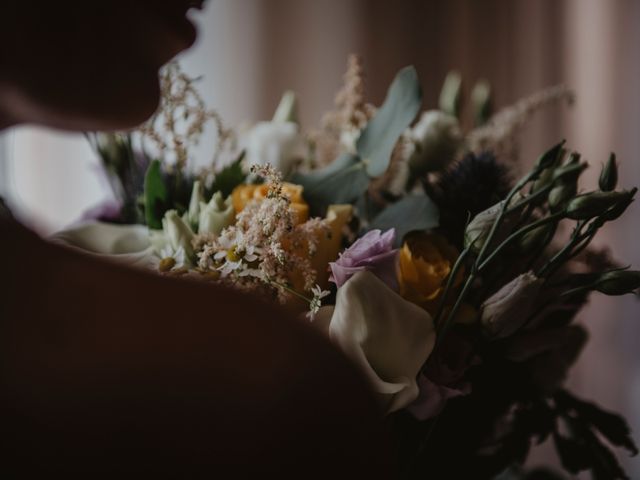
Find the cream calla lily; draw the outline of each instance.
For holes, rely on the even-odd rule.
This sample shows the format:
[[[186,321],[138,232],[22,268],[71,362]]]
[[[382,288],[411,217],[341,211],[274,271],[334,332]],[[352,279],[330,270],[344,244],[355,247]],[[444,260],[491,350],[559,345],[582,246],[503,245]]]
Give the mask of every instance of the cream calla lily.
[[[425,310],[405,300],[369,271],[362,271],[350,278],[338,291],[335,307],[324,307],[318,315],[321,324],[327,325],[328,314],[333,310],[328,327],[329,336],[363,371],[370,382],[374,391],[378,393],[387,412],[392,412],[405,407],[416,399],[419,393],[416,377],[434,348],[436,336],[433,320]]]
[[[90,222],[61,231],[51,237],[51,241],[79,249],[89,254],[106,257],[112,260],[145,268],[153,266],[154,262],[153,248],[150,241],[148,230],[144,225],[121,225],[99,222]]]

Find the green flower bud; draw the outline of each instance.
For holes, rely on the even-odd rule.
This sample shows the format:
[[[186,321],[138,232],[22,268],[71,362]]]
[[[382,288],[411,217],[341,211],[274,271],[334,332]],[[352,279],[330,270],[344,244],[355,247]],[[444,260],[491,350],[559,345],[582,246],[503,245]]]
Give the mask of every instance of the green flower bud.
[[[586,194],[580,195],[574,198],[568,203],[566,211],[567,217],[576,220],[586,220],[601,215],[611,208],[623,202],[627,202],[629,192],[592,192]]]
[[[546,245],[550,242],[554,235],[557,227],[557,222],[546,224],[544,224],[522,236],[519,241],[519,246],[523,254],[532,253]]]
[[[458,117],[461,103],[461,98],[462,78],[459,72],[455,71],[450,71],[445,78],[439,99],[439,106],[440,110],[455,117]]]
[[[535,193],[551,184],[555,180],[554,175],[555,170],[559,165],[562,158],[566,155],[566,149],[562,149],[558,156],[555,162],[552,163],[548,168],[544,169],[538,178],[534,183],[532,189],[532,193]]]
[[[618,171],[616,161],[616,157],[615,153],[611,153],[609,158],[606,164],[603,168],[599,180],[599,188],[603,191],[613,191],[617,185],[618,177]]]
[[[627,196],[617,204],[608,210],[603,214],[601,216],[602,221],[613,221],[620,217],[626,210],[630,204],[634,201],[634,197],[638,189],[637,187],[626,193],[627,193]]]
[[[553,188],[550,192],[548,196],[548,201],[550,208],[554,211],[556,211],[563,207],[568,201],[575,197],[577,191],[577,187],[575,183],[571,184],[562,184],[558,186]]]
[[[640,271],[622,270],[618,270],[603,273],[595,283],[594,288],[595,290],[607,295],[616,296],[636,292],[640,287]]]
[[[504,202],[503,200],[488,209],[476,215],[468,225],[465,231],[464,244],[465,248],[470,248],[477,253],[482,249],[494,224],[502,209]]]
[[[232,224],[234,220],[235,214],[230,196],[225,201],[221,192],[216,192],[208,204],[202,203],[200,207],[199,228],[198,234],[213,233],[219,235],[223,229]]]
[[[565,140],[562,140],[561,142],[555,145],[541,156],[537,161],[535,165],[536,168],[543,169],[549,168],[551,166],[556,162],[560,155],[563,150]]]
[[[410,131],[409,135],[413,143],[413,150],[409,157],[409,165],[414,178],[429,172],[441,170],[446,167],[448,163],[454,159],[455,155],[463,140],[458,121],[455,117],[437,110],[431,110],[423,113],[419,121]]]
[[[572,158],[565,164],[555,169],[553,173],[553,180],[557,182],[570,183],[576,183],[579,177],[588,166],[586,163],[579,163],[579,155],[574,157],[572,153]]]
[[[289,122],[298,123],[298,105],[297,95],[292,91],[286,91],[283,95],[274,115],[273,122],[280,123]]]
[[[195,180],[193,185],[187,217],[189,223],[193,230],[197,230],[198,223],[200,210],[200,205],[204,200],[201,183],[199,180]]]
[[[177,250],[182,247],[188,259],[194,259],[194,250],[192,245],[192,241],[194,237],[194,233],[189,226],[178,214],[176,210],[168,210],[162,220],[164,233],[169,244],[173,250]]]

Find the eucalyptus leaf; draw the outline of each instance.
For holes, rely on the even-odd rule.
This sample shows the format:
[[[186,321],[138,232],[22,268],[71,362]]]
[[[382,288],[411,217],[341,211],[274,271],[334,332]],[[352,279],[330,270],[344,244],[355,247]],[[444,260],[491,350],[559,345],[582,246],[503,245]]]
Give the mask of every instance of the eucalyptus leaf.
[[[364,161],[367,167],[367,174],[375,179],[385,173],[388,168],[393,150],[399,138],[415,118],[421,106],[422,100],[422,94],[418,79],[417,73],[414,67],[404,67],[396,76],[390,87],[385,101],[374,117],[366,126],[361,133],[356,144],[357,153]]]
[[[370,224],[369,229],[374,229],[387,230],[394,227],[396,231],[396,246],[400,246],[405,235],[413,231],[430,229],[439,226],[439,210],[435,203],[426,195],[409,195],[388,207],[379,214]]]
[[[161,164],[160,160],[153,160],[150,164],[145,176],[144,185],[144,194],[145,216],[147,226],[152,229],[162,229],[162,219],[167,208],[168,192],[162,175]]]
[[[294,174],[291,181],[304,187],[304,196],[314,211],[319,212],[331,204],[351,203],[367,190],[370,180],[366,173],[365,165],[359,157],[351,154],[343,154],[331,164],[323,169],[313,171],[307,174]]]

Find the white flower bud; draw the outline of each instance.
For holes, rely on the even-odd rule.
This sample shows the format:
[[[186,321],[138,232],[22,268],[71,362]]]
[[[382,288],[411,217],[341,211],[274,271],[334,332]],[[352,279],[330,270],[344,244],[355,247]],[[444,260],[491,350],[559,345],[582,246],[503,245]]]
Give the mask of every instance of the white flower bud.
[[[298,123],[298,119],[297,106],[298,102],[296,93],[290,90],[285,92],[277,108],[273,118],[273,122],[279,122],[277,123],[288,122]]]
[[[421,175],[427,172],[441,170],[446,167],[449,162],[453,160],[458,149],[461,145],[463,139],[458,120],[453,116],[438,110],[430,110],[423,113],[419,121],[409,132],[409,137],[413,142],[414,146],[413,151],[409,159],[410,166],[415,175]]]
[[[507,284],[483,303],[481,317],[481,323],[489,335],[495,338],[501,338],[509,336],[516,332],[526,322],[534,304],[543,281],[537,277],[530,271],[519,276]]]
[[[233,223],[234,219],[234,211],[230,196],[225,201],[221,192],[216,192],[207,205],[203,201],[200,206],[199,225],[198,233],[202,234],[211,233],[219,235],[222,230]]]
[[[190,260],[194,257],[194,252],[192,244],[194,233],[186,222],[179,216],[175,210],[169,210],[166,213],[162,221],[163,225],[163,229],[167,240],[172,249],[176,251],[181,247],[184,249],[185,253]]]
[[[202,186],[200,181],[196,180],[193,185],[187,217],[189,223],[191,227],[195,229],[198,224],[200,209],[200,204],[204,202],[204,199],[202,191]]]

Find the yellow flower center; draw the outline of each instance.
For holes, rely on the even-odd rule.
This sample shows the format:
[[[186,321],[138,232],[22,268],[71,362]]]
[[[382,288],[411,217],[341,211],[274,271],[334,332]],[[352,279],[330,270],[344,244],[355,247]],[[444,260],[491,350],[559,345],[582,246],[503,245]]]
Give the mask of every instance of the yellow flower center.
[[[233,247],[227,251],[226,258],[231,262],[236,262],[240,261],[243,257],[243,256],[242,252],[238,251],[237,247]]]

